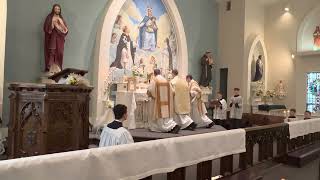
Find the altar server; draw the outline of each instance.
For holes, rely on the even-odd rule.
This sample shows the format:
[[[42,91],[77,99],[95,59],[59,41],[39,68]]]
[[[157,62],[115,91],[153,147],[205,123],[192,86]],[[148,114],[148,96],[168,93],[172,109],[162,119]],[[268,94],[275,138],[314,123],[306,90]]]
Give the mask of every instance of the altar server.
[[[174,107],[174,119],[177,124],[183,129],[188,130],[194,130],[197,126],[197,124],[193,122],[193,121],[189,115],[191,111],[190,102],[190,96],[188,84],[186,80],[179,77],[178,74],[178,70],[174,69],[176,70],[172,70],[173,78],[170,82],[171,87],[174,95],[173,97]]]
[[[206,115],[207,113],[207,111],[204,103],[202,100],[201,94],[202,92],[200,87],[198,83],[194,80],[193,79],[192,75],[187,75],[186,79],[188,83],[191,99],[191,117],[197,125],[199,127],[203,127],[210,128],[214,126],[214,124],[212,120]]]
[[[151,99],[149,103],[149,128],[151,131],[160,132],[178,133],[181,128],[173,119],[173,94],[171,89],[170,84],[162,75],[161,77],[161,72],[159,69],[155,69],[154,72],[154,76],[153,81],[152,79],[148,88],[148,95]]]
[[[214,110],[213,111],[213,119],[217,121],[218,124],[224,127],[228,126],[227,125],[226,123],[227,115],[227,108],[228,106],[226,100],[222,98],[222,93],[218,92],[217,95],[217,99],[214,101],[218,102],[218,104],[213,106]]]
[[[313,118],[311,116],[311,112],[309,111],[305,111],[304,116],[304,120],[307,120]]]
[[[285,122],[291,122],[299,120],[298,119],[296,116],[296,109],[290,109],[289,113],[289,117],[285,119]]]
[[[239,93],[240,93],[240,89],[238,88],[234,88],[234,97],[233,95],[230,99],[230,114],[231,128],[234,129],[240,128],[241,124],[241,122],[243,111],[243,100]]]
[[[115,116],[115,120],[109,124],[104,127],[100,137],[100,140],[99,147],[113,146],[116,145],[127,144],[134,143],[133,139],[129,131],[123,127],[122,122],[126,120],[127,118],[127,107],[124,105],[119,104],[114,107],[113,110]]]

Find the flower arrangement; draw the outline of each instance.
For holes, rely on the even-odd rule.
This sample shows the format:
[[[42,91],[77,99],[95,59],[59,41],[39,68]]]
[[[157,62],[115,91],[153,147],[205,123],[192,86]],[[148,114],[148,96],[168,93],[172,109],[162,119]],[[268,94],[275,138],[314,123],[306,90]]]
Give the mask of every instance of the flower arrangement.
[[[272,99],[277,96],[276,95],[276,94],[274,90],[268,90],[264,92],[265,91],[259,90],[256,92],[256,96],[258,97],[262,97],[261,98],[266,105],[266,103],[268,99]]]
[[[140,68],[136,66],[133,66],[132,69],[132,76],[135,77],[143,77],[144,75],[143,69]]]
[[[90,84],[88,80],[82,76],[74,73],[71,73],[71,75],[70,73],[66,79],[66,84],[70,85],[79,86],[89,86]]]
[[[111,67],[109,70],[109,71],[105,80],[104,81],[105,88],[104,91],[104,96],[106,96],[106,101],[110,100],[109,99],[109,98],[111,91],[111,87],[113,84],[113,73],[116,69],[115,67]]]
[[[106,99],[108,100],[105,100],[105,107],[108,108],[113,108],[114,106],[114,101],[109,100],[111,99]]]

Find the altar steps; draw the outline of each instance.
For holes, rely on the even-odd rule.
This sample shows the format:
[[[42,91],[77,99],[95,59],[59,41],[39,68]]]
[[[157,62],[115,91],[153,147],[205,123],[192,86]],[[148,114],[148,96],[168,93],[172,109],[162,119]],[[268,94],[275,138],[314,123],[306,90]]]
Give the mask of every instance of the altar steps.
[[[294,151],[289,153],[288,154],[286,160],[286,164],[301,168],[302,167],[312,161],[320,157],[320,142],[313,144]]]

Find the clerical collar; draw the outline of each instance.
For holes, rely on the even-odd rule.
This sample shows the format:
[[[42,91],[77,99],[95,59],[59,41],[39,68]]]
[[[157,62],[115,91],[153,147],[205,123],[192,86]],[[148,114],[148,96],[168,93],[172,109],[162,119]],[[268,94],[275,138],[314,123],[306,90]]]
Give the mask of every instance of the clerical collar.
[[[234,97],[239,97],[241,95],[234,95]]]
[[[116,119],[113,121],[116,121],[122,123],[122,121]]]

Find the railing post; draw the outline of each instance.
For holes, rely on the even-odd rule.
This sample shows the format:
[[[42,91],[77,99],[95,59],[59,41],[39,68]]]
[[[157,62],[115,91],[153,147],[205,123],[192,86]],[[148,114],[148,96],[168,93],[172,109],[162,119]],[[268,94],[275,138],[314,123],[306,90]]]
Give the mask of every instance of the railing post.
[[[172,172],[168,173],[167,174],[167,180],[185,180],[186,170],[186,168],[184,167],[180,168],[179,168]]]
[[[233,155],[229,155],[229,156],[222,157],[220,160],[220,174],[223,175],[229,175],[233,173]]]
[[[202,162],[198,164],[197,165],[197,180],[211,180],[212,176],[212,160],[210,161]]]

